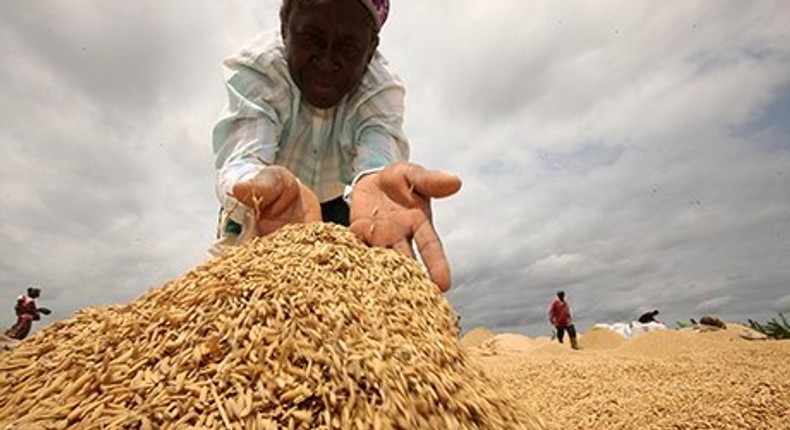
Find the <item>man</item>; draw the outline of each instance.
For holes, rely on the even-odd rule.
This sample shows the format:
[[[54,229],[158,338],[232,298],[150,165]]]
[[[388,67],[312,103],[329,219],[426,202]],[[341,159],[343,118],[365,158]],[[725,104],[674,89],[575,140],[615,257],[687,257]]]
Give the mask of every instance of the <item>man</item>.
[[[571,346],[574,349],[578,349],[575,327],[572,323],[572,319],[568,303],[565,300],[565,295],[564,291],[558,291],[555,298],[552,302],[549,311],[549,319],[551,324],[555,327],[557,336],[559,343],[563,344],[564,334],[566,330],[570,336]]]
[[[642,324],[655,323],[660,323],[660,321],[655,317],[659,314],[659,310],[652,310],[654,311],[644,313],[638,318],[638,322]]]
[[[222,245],[233,245],[274,231],[285,224],[317,221],[334,222],[347,226],[368,245],[392,248],[414,258],[413,239],[432,279],[443,292],[450,288],[450,271],[441,242],[433,226],[430,199],[451,196],[461,188],[459,177],[408,163],[409,145],[402,129],[404,88],[378,50],[379,32],[389,13],[389,0],[284,0],[280,9],[280,35],[262,39],[224,62],[229,102],[213,132],[218,197],[222,206],[219,233]]]
[[[12,339],[21,340],[27,337],[32,327],[32,322],[40,320],[40,314],[48,315],[52,312],[48,309],[43,307],[37,307],[35,300],[40,296],[40,289],[32,287],[27,289],[27,295],[22,295],[18,297],[15,307],[15,312],[17,317],[17,321],[11,328],[7,330],[5,334]]]

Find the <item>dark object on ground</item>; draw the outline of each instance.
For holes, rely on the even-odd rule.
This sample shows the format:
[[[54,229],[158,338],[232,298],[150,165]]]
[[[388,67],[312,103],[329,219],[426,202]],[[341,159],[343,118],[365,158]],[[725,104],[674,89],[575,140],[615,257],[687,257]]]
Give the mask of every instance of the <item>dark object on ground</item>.
[[[726,324],[721,320],[713,316],[707,315],[700,319],[700,324],[705,325],[716,327],[723,329],[727,328]]]

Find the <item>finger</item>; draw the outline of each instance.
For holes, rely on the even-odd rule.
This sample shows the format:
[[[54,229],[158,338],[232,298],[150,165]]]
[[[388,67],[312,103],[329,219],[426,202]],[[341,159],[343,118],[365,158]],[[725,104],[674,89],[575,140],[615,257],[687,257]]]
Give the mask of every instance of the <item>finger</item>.
[[[451,285],[451,276],[449,264],[447,260],[440,240],[438,236],[430,222],[424,221],[415,231],[414,239],[421,257],[428,270],[430,277],[443,293],[448,291]]]
[[[261,181],[251,181],[240,182],[234,185],[232,191],[233,196],[246,207],[251,208],[259,207],[260,210],[273,201],[275,196],[279,194],[279,190],[275,188],[274,184]]]
[[[299,195],[299,184],[293,176],[288,174],[283,174],[280,170],[263,170],[259,175],[248,181],[245,181],[235,184],[232,190],[233,194],[241,203],[250,208],[256,208],[261,212],[265,211],[269,214],[280,214],[288,208]]]
[[[402,254],[413,259],[415,259],[414,251],[410,241],[406,239],[402,239],[395,242],[392,247],[393,249]]]
[[[406,172],[411,165],[415,168],[421,168],[418,166],[399,163],[387,167],[378,174],[380,187],[387,197],[399,204],[408,207],[413,207],[419,204],[420,197],[413,193],[413,185],[409,183]]]
[[[424,196],[439,198],[449,196],[458,192],[461,187],[461,181],[458,176],[448,173],[436,170],[428,170],[416,165],[411,165],[406,171],[407,181],[411,184],[416,192]]]
[[[242,231],[240,235],[235,242],[238,244],[243,244],[248,242],[256,237],[260,236],[257,226],[257,221],[255,215],[252,211],[248,210],[245,215],[245,220],[242,227]]]
[[[350,224],[349,228],[356,236],[360,240],[364,243],[368,245],[372,245],[371,241],[373,232],[374,226],[372,219],[368,218],[363,218],[355,220]]]
[[[300,190],[302,198],[302,202],[305,212],[305,222],[318,222],[322,221],[322,216],[320,203],[316,195],[304,185],[300,183]]]
[[[294,201],[300,197],[300,192],[301,184],[297,181],[295,177],[289,174],[278,174],[279,192],[271,197],[275,199],[266,206],[270,214],[280,214],[293,205]]]
[[[461,188],[462,183],[458,176],[445,172],[433,170],[427,170],[421,166],[411,163],[402,163],[389,166],[381,172],[379,178],[381,186],[389,198],[402,205],[412,207],[420,204],[420,199],[427,197],[446,197],[455,193]]]

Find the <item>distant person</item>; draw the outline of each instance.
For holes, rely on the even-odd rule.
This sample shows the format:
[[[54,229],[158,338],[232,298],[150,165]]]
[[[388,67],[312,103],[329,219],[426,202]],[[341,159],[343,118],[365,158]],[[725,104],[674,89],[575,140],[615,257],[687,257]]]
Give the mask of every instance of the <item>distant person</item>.
[[[555,298],[551,304],[549,311],[549,318],[550,322],[555,328],[558,341],[562,344],[563,342],[565,331],[567,331],[569,335],[571,343],[571,347],[574,349],[578,349],[576,333],[575,327],[572,323],[572,318],[568,303],[565,300],[565,295],[564,291],[558,291]]]
[[[654,311],[644,313],[638,318],[638,322],[642,324],[654,323],[658,323],[662,322],[655,317],[659,314],[659,310],[652,310]]]
[[[17,322],[11,328],[6,331],[6,336],[18,340],[22,340],[29,334],[32,327],[32,322],[40,320],[40,314],[48,315],[52,312],[48,309],[43,307],[37,307],[35,300],[40,296],[40,289],[32,287],[27,289],[27,295],[22,295],[18,297],[17,302],[14,309],[17,317]]]

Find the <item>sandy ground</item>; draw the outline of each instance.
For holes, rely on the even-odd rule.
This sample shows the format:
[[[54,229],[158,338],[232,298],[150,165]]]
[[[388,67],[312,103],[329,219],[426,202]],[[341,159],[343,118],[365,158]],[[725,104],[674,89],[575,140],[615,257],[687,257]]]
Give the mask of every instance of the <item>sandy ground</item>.
[[[514,334],[493,334],[484,330],[471,331],[461,342],[487,373],[515,395],[524,407],[536,412],[550,429],[564,430],[581,429],[749,429],[782,430],[790,427],[790,341],[746,340],[740,336],[743,327],[731,326],[728,330],[702,333],[667,330],[647,333],[630,340],[606,329],[596,329],[580,336],[581,350],[576,351],[545,338],[529,338]]]

